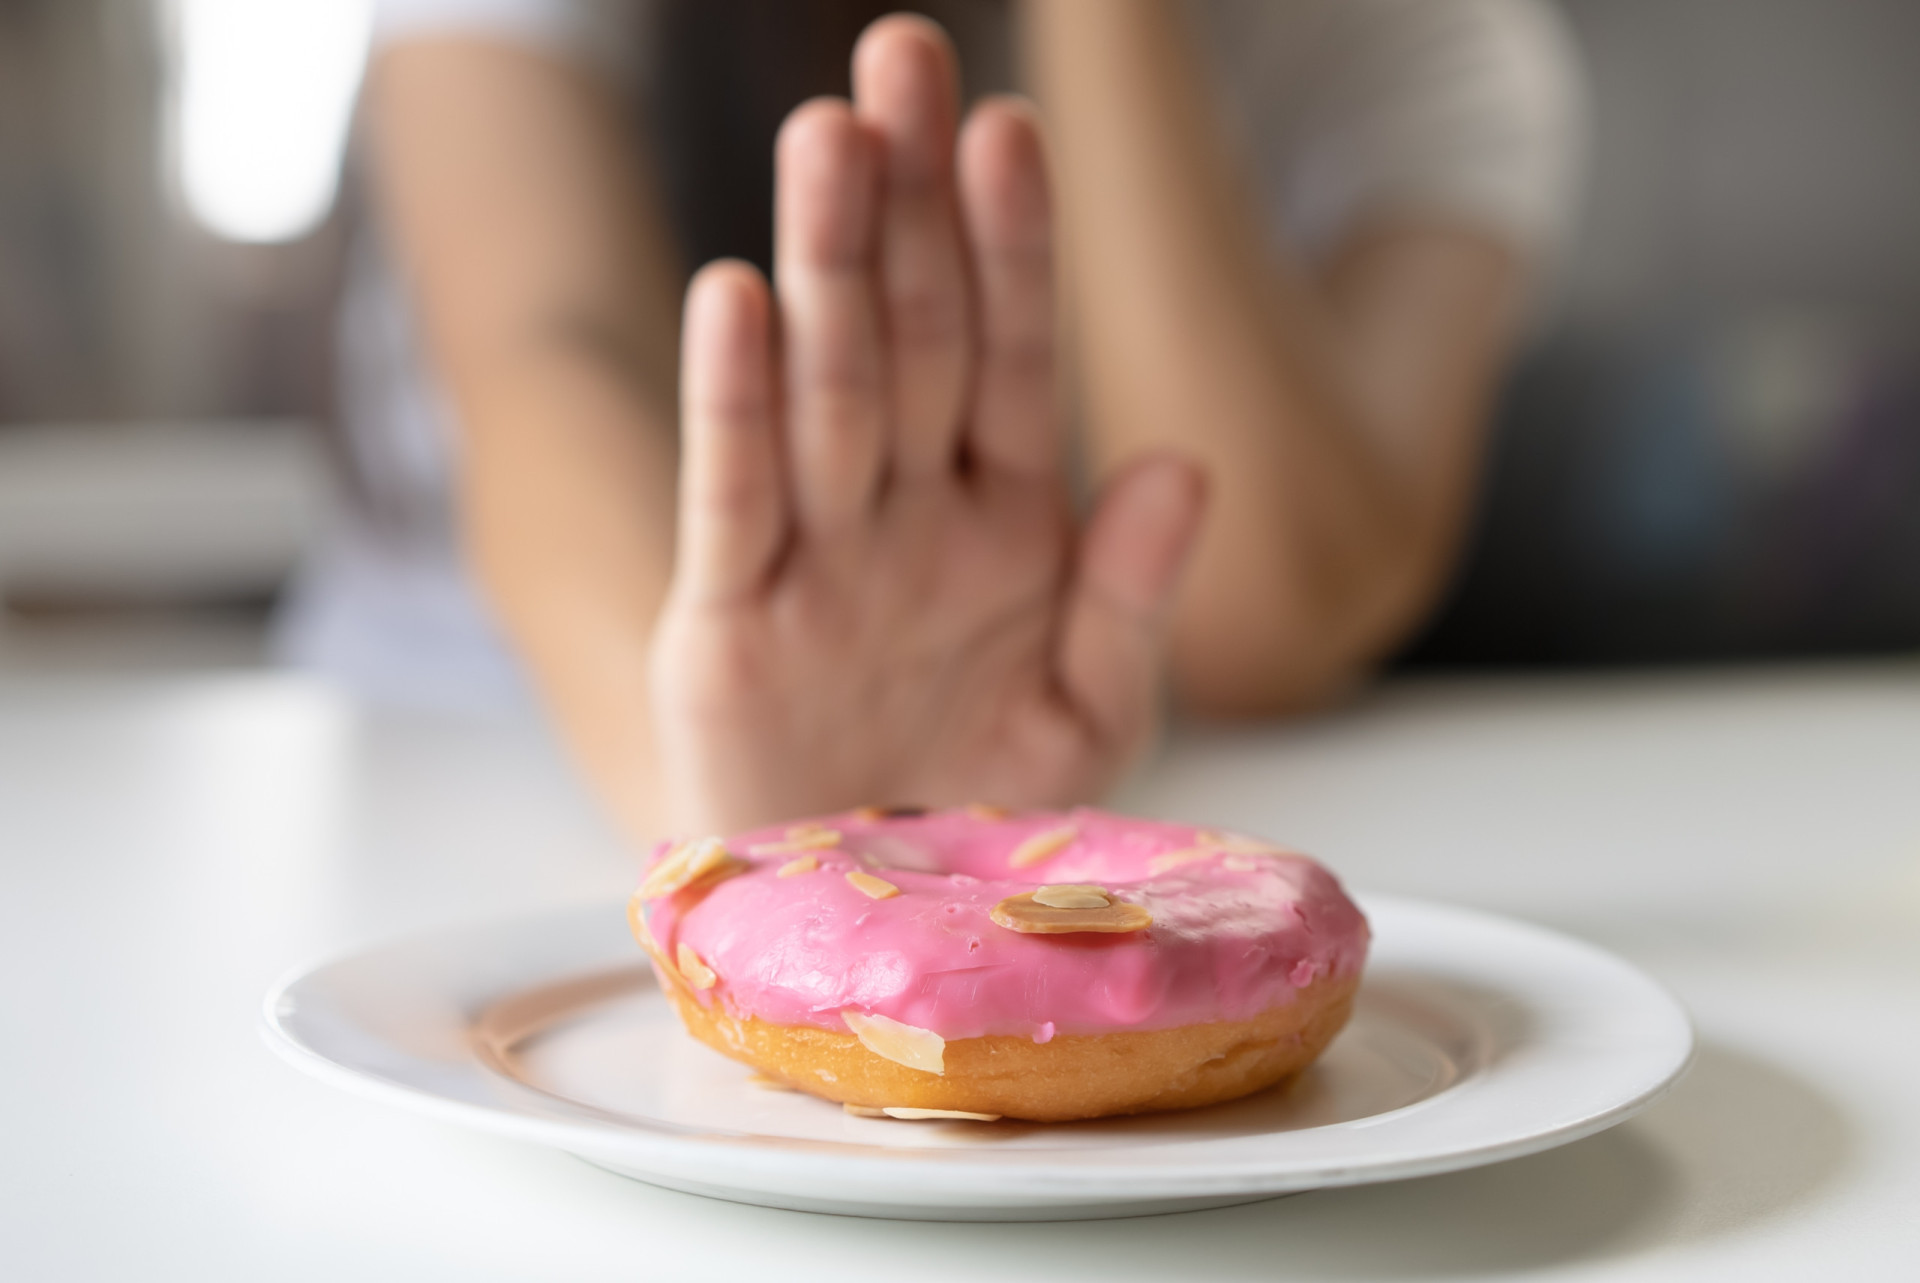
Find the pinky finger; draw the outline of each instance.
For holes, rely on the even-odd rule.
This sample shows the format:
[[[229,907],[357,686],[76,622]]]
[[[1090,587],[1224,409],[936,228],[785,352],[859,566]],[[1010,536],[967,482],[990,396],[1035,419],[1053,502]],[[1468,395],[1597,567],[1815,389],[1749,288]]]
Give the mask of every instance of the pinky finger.
[[[759,587],[774,564],[785,536],[789,516],[776,418],[770,296],[766,283],[755,267],[735,261],[720,261],[701,269],[688,289],[684,320],[681,388],[683,455],[681,470],[675,592],[697,602],[732,599]]]

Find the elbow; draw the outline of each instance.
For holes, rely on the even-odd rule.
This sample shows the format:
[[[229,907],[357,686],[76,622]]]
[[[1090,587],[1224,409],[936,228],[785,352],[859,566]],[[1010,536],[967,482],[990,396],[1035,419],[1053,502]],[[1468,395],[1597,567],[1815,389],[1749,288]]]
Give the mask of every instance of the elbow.
[[[1172,669],[1174,693],[1180,709],[1202,718],[1226,721],[1274,720],[1308,715],[1337,706],[1363,687],[1374,666],[1363,657],[1339,654],[1323,644],[1301,644],[1287,639],[1246,636],[1232,644],[1201,642],[1175,648]]]
[[[1319,568],[1319,574],[1277,565],[1264,577],[1221,586],[1194,585],[1176,618],[1171,655],[1172,684],[1181,707],[1203,717],[1237,720],[1285,718],[1323,711],[1352,697],[1423,622],[1437,598],[1450,560],[1433,540],[1408,538],[1379,549],[1361,564]]]

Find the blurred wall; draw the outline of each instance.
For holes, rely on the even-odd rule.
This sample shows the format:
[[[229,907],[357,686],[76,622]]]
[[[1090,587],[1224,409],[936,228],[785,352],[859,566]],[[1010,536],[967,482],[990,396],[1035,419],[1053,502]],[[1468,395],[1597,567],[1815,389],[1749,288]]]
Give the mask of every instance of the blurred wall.
[[[0,423],[319,414],[326,405],[329,362],[326,341],[340,237],[337,225],[289,245],[252,246],[221,241],[197,228],[181,207],[167,167],[165,5],[154,0],[0,0]]]
[[[1498,663],[1656,661],[1920,648],[1920,5],[1908,0],[1566,0],[1594,86],[1593,169],[1582,222],[1561,282],[1557,314],[1516,376],[1498,425],[1475,539],[1445,612],[1411,657],[1417,662]]]
[[[325,470],[316,427],[326,415],[331,380],[329,339],[341,235],[337,220],[288,245],[241,245],[209,235],[185,213],[169,165],[167,102],[171,74],[168,0],[0,0],[0,607],[0,628],[18,645],[22,622],[96,608],[265,601],[289,571],[318,516]]]

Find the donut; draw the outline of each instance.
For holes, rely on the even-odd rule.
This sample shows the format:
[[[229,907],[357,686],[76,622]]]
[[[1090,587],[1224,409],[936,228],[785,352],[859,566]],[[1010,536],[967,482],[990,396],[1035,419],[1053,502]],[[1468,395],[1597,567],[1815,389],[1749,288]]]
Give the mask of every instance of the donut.
[[[792,1087],[874,1116],[1062,1121],[1211,1105],[1269,1087],[1312,1063],[1347,1020],[1370,939],[1365,919],[1327,870],[1301,853],[1257,838],[1085,809],[1012,814],[979,806],[934,811],[866,808],[737,835],[662,844],[631,901],[629,919],[665,991],[693,1037],[756,1070],[771,1085]]]

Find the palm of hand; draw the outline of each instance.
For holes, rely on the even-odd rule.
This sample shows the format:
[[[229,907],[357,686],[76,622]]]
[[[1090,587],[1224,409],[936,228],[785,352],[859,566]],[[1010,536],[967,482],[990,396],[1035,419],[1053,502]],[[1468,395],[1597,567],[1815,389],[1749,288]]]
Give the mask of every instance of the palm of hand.
[[[871,525],[855,547],[797,549],[769,592],[754,600],[673,616],[664,624],[656,655],[675,654],[673,689],[656,691],[656,709],[683,732],[662,744],[676,765],[694,770],[669,773],[684,799],[699,799],[686,827],[722,829],[869,801],[946,803],[974,798],[1025,804],[1082,797],[1104,782],[1089,730],[1055,687],[1050,652],[1069,544],[1063,503],[1041,486],[1016,481],[982,486],[986,493],[911,493]]]
[[[1002,102],[978,108],[961,138],[955,178],[951,56],[927,23],[891,18],[871,29],[856,56],[857,107],[819,101],[797,110],[780,139],[777,225],[779,356],[775,358],[773,300],[750,267],[718,263],[689,290],[683,377],[685,457],[675,583],[653,641],[653,714],[670,820],[681,830],[723,830],[867,802],[1054,804],[1091,799],[1117,775],[1151,732],[1158,628],[1200,509],[1197,477],[1171,460],[1138,465],[1114,481],[1085,531],[1076,528],[1061,472],[1054,402],[1051,228],[1039,142],[1026,113]]]

